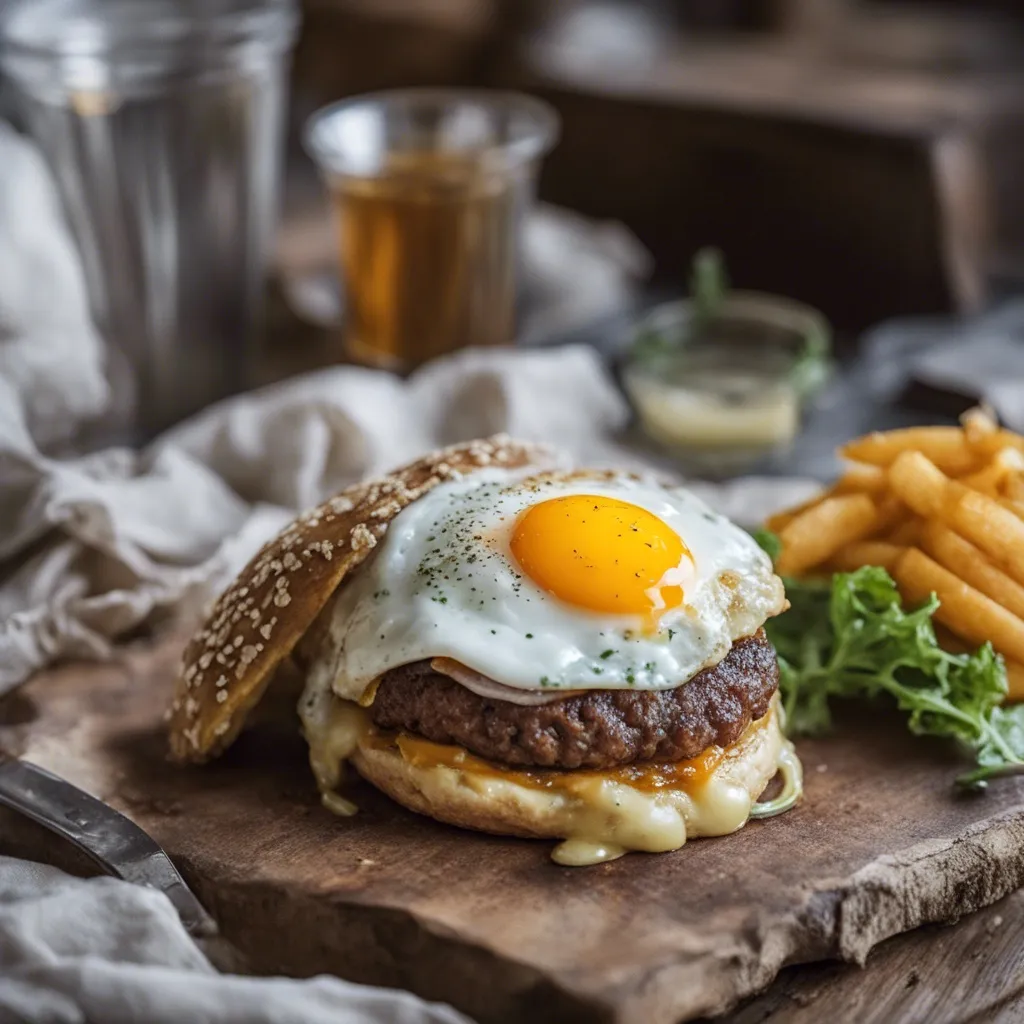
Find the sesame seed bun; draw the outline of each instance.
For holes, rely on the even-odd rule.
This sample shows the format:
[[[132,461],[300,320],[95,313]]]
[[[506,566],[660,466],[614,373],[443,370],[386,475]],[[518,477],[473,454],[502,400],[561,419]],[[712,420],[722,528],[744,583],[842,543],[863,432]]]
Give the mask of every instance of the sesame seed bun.
[[[489,467],[513,468],[550,465],[551,455],[548,449],[499,436],[450,447],[429,455],[382,478],[348,488],[299,518],[262,548],[215,603],[207,619],[187,647],[168,718],[171,752],[178,761],[200,763],[218,755],[234,741],[252,708],[261,700],[278,665],[289,656],[347,575],[365,559],[385,533],[390,523],[405,507],[441,483]]]

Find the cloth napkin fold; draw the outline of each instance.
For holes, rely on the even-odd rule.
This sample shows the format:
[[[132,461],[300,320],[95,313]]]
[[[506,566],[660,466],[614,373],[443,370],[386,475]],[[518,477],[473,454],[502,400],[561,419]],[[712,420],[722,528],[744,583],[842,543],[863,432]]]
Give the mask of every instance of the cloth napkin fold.
[[[445,1006],[425,1003],[406,993],[351,984],[329,976],[299,982],[281,978],[247,978],[219,975],[185,931],[165,895],[110,878],[76,879],[54,868],[0,856],[0,1024],[86,1024],[327,1024],[470,1024],[467,1018]]]

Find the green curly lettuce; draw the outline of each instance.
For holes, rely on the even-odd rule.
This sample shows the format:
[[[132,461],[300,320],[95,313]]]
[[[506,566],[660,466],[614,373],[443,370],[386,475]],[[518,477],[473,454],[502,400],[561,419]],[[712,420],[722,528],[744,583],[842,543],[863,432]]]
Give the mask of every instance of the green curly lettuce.
[[[920,608],[905,610],[895,583],[883,568],[867,566],[850,573],[837,573],[829,580],[784,580],[791,608],[765,625],[779,658],[780,682],[788,729],[792,734],[821,734],[831,728],[831,698],[891,698],[906,715],[910,732],[953,739],[972,751],[978,767],[957,780],[961,785],[982,786],[991,778],[1024,772],[1024,705],[1002,706],[1007,690],[1005,666],[990,644],[965,655],[944,650],[937,641],[932,618],[940,602],[935,595]],[[757,540],[774,559],[778,552],[778,539],[763,530]]]

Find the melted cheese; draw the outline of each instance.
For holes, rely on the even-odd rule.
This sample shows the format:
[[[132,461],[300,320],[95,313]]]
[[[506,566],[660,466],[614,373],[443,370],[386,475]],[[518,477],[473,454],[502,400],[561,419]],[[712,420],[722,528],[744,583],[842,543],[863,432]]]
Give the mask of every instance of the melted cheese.
[[[369,719],[368,714],[356,705],[336,699],[330,691],[308,685],[298,708],[305,737],[309,746],[310,763],[326,807],[336,813],[355,814],[355,806],[344,801],[352,809],[340,812],[336,800],[327,801],[341,781],[345,764],[352,756],[368,729]]]
[[[415,736],[376,731],[365,710],[326,691],[307,693],[301,708],[312,764],[328,810],[349,815],[354,809],[333,791],[340,782],[343,762],[358,752],[400,754],[415,779],[415,785],[430,805],[441,806],[466,799],[465,787],[486,800],[487,806],[515,806],[523,817],[536,822],[538,831],[566,839],[554,850],[553,859],[564,865],[584,865],[615,859],[630,850],[664,852],[680,848],[689,837],[726,835],[744,826],[755,801],[780,764],[796,762],[792,747],[781,735],[776,705],[729,749],[714,747],[692,760],[671,764],[634,765],[608,770],[513,770],[476,757],[462,748],[438,744]]]
[[[487,761],[458,746],[438,744],[420,737],[403,733],[395,736],[373,732],[368,735],[367,743],[378,748],[396,746],[406,761],[415,767],[430,768],[440,766],[469,772],[478,777],[501,778],[525,787],[552,791],[581,792],[594,781],[621,783],[646,792],[675,788],[693,792],[701,788],[726,756],[726,748],[713,746],[694,759],[670,763],[636,764],[605,770],[584,769],[573,771],[542,769],[512,769]],[[752,725],[748,734],[766,725],[769,715]]]

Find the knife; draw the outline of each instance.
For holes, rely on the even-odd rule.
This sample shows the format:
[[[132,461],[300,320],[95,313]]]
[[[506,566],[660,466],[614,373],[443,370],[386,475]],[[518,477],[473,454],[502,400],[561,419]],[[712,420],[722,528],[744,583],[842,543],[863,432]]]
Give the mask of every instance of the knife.
[[[217,925],[187,885],[167,855],[151,837],[132,821],[111,807],[65,780],[30,762],[9,756],[0,751],[0,804],[24,815],[75,845],[106,873],[126,881],[161,891],[170,899],[188,933],[194,938],[211,938],[217,934]]]

